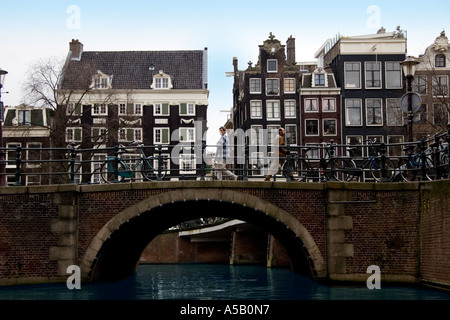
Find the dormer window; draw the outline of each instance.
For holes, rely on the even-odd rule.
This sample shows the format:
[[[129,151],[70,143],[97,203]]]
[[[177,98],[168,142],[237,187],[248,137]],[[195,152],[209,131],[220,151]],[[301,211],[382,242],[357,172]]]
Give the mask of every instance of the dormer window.
[[[153,82],[151,86],[152,89],[172,89],[173,87],[170,75],[167,74],[160,70],[159,73],[153,76]]]
[[[318,68],[313,72],[312,83],[312,87],[326,87],[328,86],[327,75],[324,69],[320,68]]]
[[[445,67],[446,65],[446,60],[445,62],[446,58],[444,54],[437,54],[435,57],[435,67]]]
[[[93,77],[92,87],[96,89],[107,89],[111,88],[112,76],[107,75],[99,70],[98,70],[96,74]]]

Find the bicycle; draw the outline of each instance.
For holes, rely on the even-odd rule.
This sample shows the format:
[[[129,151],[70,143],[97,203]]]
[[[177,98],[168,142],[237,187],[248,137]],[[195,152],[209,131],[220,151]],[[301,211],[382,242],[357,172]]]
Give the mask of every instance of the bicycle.
[[[304,182],[310,181],[315,182],[323,182],[332,180],[339,181],[346,181],[347,176],[343,171],[343,165],[344,161],[351,160],[344,157],[333,157],[333,163],[330,155],[330,151],[328,147],[300,147],[301,151],[303,152],[303,156],[299,156],[297,153],[292,154],[290,159],[283,164],[282,171],[286,177],[287,175],[287,163],[289,162],[290,166],[289,167],[290,173],[294,172],[298,173],[299,181]],[[310,158],[308,153],[313,150],[319,150],[324,148],[325,152],[325,158]],[[351,166],[347,163],[347,167]]]
[[[403,150],[407,156],[399,159],[398,164],[398,168],[401,178],[405,181],[416,181],[433,180],[434,174],[434,165],[432,160],[430,156],[432,151],[429,149],[425,151],[425,168],[422,164],[423,162],[421,153],[414,153],[414,146],[411,145],[404,148]]]
[[[143,180],[150,181],[158,180],[158,175],[161,180],[166,176],[166,172],[163,167],[160,172],[153,167],[152,163],[156,158],[152,156],[147,157],[143,150],[143,145],[133,142],[129,147],[136,148],[139,152],[138,157],[130,160],[136,160],[136,162],[130,166],[127,165],[127,160],[121,155],[129,151],[124,148],[118,152],[118,156],[107,156],[105,160],[100,167],[100,174],[104,183],[121,182],[127,179],[135,178],[137,172],[142,174]]]
[[[385,176],[383,178],[383,165],[381,156],[383,155],[378,149],[376,137],[374,140],[366,140],[368,146],[369,156],[358,163],[354,158],[357,147],[351,147],[347,148],[347,152],[349,152],[351,160],[342,160],[342,170],[346,175],[346,181],[350,181],[356,178],[361,179],[366,171],[368,169],[373,179],[378,182],[385,181],[392,181],[396,175],[396,171],[397,167],[392,160],[386,157],[384,162]]]

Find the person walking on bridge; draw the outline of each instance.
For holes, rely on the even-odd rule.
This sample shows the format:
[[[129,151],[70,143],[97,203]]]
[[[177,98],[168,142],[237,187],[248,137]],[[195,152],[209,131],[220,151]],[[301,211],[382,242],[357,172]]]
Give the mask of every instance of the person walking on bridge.
[[[227,160],[230,154],[230,150],[229,143],[225,127],[221,126],[219,129],[221,136],[217,143],[216,158],[216,163],[215,163],[217,171],[217,179],[222,180],[224,176],[228,176],[232,178],[232,180],[237,180],[238,176],[227,169]]]

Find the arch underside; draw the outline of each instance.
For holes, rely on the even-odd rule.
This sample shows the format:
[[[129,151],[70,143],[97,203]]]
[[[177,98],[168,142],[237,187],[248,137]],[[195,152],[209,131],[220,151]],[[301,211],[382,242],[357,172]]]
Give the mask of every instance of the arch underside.
[[[152,239],[169,228],[182,222],[199,218],[214,217],[221,217],[242,220],[260,227],[275,237],[285,248],[291,260],[292,270],[307,275],[313,278],[322,278],[326,276],[325,262],[319,250],[312,237],[296,218],[285,211],[266,201],[251,195],[240,193],[236,191],[208,189],[206,195],[204,190],[196,189],[184,189],[169,192],[149,198],[134,205],[116,215],[99,231],[86,252],[81,265],[83,277],[88,281],[107,280],[116,280],[132,274],[135,270],[142,252]]]

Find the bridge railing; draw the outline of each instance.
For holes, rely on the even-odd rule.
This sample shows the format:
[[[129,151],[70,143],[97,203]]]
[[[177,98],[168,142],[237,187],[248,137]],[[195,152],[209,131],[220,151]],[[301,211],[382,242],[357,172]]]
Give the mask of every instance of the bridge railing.
[[[199,180],[216,180],[224,170],[223,164],[242,181],[263,179],[269,175],[275,180],[279,179],[322,182],[331,180],[348,181],[403,181],[450,178],[450,150],[447,145],[450,140],[450,125],[448,131],[420,141],[401,143],[386,143],[370,140],[357,144],[337,144],[332,140],[328,143],[301,146],[293,145],[285,146],[284,154],[280,156],[278,149],[270,145],[254,145],[247,143],[233,145],[230,157],[221,160],[215,157],[216,145],[207,145],[205,141],[198,143],[186,143],[175,145],[135,145],[82,149],[73,144],[66,148],[0,148],[5,155],[4,160],[0,160],[0,176],[8,176],[8,185],[17,186],[23,185],[64,183],[77,184],[94,184],[153,180],[157,181],[194,179]],[[224,180],[230,178],[222,175]]]

